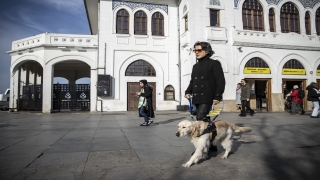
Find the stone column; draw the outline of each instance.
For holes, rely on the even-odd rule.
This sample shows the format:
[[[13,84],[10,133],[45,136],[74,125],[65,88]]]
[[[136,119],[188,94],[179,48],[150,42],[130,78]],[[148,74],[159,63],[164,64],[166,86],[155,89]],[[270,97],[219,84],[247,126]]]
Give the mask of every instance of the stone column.
[[[95,112],[96,111],[97,101],[97,86],[96,88],[97,80],[97,71],[95,69],[91,69],[90,80],[90,110],[91,112]]]
[[[54,66],[48,65],[47,64],[44,68],[43,73],[43,93],[42,91],[43,99],[42,112],[45,113],[51,113],[52,109],[52,94],[53,88],[52,90],[53,78]]]

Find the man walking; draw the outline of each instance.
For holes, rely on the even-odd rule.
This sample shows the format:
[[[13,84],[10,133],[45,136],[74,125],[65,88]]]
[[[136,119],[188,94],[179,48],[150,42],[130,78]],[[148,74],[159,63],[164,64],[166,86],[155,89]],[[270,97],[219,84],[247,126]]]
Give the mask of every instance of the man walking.
[[[297,108],[302,116],[305,112],[305,111],[301,109],[301,105],[302,99],[298,96],[299,92],[299,90],[300,90],[298,85],[294,85],[293,87],[293,91],[291,93],[292,100],[291,111],[290,115],[294,115],[296,114],[296,110]]]
[[[196,106],[196,119],[205,121],[211,123],[211,121],[205,117],[210,111],[213,104],[218,104],[221,100],[224,92],[225,86],[225,79],[222,67],[219,61],[210,58],[214,53],[212,49],[210,44],[206,42],[197,42],[194,44],[194,48],[193,52],[195,53],[197,59],[197,63],[193,66],[190,83],[188,87],[185,92],[185,97],[188,98],[192,97],[193,104]]]
[[[241,90],[241,106],[242,104],[241,114],[238,116],[243,117],[247,116],[246,115],[246,110],[249,110],[250,111],[250,115],[253,116],[254,112],[250,107],[249,104],[250,106],[250,85],[248,84],[246,79],[242,79],[241,82],[242,85]]]

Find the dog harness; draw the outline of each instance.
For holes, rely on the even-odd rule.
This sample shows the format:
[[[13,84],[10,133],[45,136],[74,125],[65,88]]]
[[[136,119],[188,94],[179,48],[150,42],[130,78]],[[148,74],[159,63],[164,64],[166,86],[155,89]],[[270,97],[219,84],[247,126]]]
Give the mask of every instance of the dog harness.
[[[206,129],[199,135],[196,137],[199,137],[207,133],[213,133],[213,135],[216,135],[216,127],[214,121],[222,111],[224,107],[224,101],[222,101],[222,108],[220,109],[214,109],[209,112],[203,120],[204,122],[208,122],[209,123]],[[215,117],[211,120],[210,117],[213,116]]]

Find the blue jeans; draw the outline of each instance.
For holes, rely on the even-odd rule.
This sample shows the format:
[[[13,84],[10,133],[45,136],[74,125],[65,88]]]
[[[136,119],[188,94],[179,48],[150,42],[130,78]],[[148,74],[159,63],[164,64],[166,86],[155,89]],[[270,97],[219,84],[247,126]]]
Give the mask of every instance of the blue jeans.
[[[149,121],[147,120],[151,120],[150,119],[146,113],[146,108],[143,106],[139,108],[141,109],[139,110],[140,114],[144,117],[144,121],[147,122]]]

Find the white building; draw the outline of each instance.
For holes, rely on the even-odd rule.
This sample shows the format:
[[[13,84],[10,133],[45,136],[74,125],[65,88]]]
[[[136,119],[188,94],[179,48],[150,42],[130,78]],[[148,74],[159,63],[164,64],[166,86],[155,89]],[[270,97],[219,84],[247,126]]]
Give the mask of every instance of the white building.
[[[320,82],[320,0],[179,0],[132,0],[128,1],[108,0],[84,0],[92,35],[88,36],[80,35],[53,34],[47,33],[13,42],[12,50],[8,52],[12,57],[11,74],[11,98],[10,107],[14,109],[18,106],[35,107],[45,112],[51,112],[57,109],[87,109],[91,111],[119,111],[136,110],[137,99],[133,97],[135,92],[139,90],[137,82],[141,79],[147,79],[154,88],[154,103],[157,110],[174,110],[179,105],[188,105],[187,99],[183,98],[184,92],[189,83],[192,67],[196,62],[195,56],[192,52],[193,44],[198,41],[206,41],[211,44],[215,52],[212,58],[221,62],[227,82],[225,92],[223,96],[226,111],[235,111],[235,86],[241,79],[246,78],[252,86],[252,98],[251,105],[253,109],[264,107],[270,111],[285,111],[284,95],[296,84],[304,89],[311,81]],[[64,77],[69,80],[69,85],[53,85],[53,77]],[[78,79],[84,77],[91,77],[90,86],[81,85],[72,85]],[[303,104],[304,109],[312,109],[305,97]],[[264,102],[259,104],[260,97]],[[39,86],[25,86],[30,84]],[[23,100],[17,102],[18,97]]]

